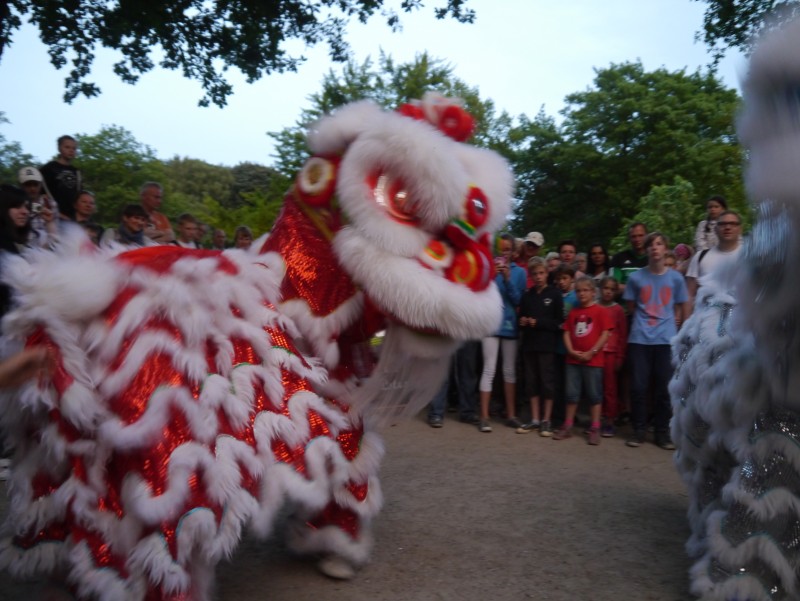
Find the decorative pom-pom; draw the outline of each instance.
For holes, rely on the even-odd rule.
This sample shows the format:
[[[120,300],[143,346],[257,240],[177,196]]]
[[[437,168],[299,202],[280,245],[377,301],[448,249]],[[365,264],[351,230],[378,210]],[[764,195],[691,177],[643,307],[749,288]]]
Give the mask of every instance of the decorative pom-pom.
[[[462,142],[468,139],[473,134],[475,124],[473,119],[462,107],[455,105],[451,105],[444,108],[440,115],[438,127],[443,133],[456,140]]]

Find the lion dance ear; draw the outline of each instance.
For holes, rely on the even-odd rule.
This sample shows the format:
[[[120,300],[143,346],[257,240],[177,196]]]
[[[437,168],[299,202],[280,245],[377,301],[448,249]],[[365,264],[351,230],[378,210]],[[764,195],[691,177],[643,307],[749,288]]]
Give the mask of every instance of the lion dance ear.
[[[299,198],[307,204],[316,207],[322,207],[328,205],[335,191],[336,178],[338,167],[341,161],[341,157],[329,158],[315,156],[308,159],[295,178],[295,191]]]
[[[421,100],[414,100],[410,103],[403,104],[398,108],[398,112],[403,115],[414,119],[427,121],[447,136],[459,142],[465,142],[475,131],[475,122],[471,115],[463,108],[461,99],[449,98],[434,92],[427,92]]]

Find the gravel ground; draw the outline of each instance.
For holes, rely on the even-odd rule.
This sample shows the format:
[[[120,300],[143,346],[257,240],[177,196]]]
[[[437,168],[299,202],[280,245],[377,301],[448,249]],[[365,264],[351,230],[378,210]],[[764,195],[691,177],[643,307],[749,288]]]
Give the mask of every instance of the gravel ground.
[[[448,413],[443,429],[432,429],[420,418],[397,425],[386,433],[387,454],[382,473],[385,506],[376,523],[374,560],[351,581],[341,583],[318,574],[310,561],[290,556],[278,537],[264,542],[246,539],[233,559],[218,568],[217,601],[373,601],[482,600],[597,601],[625,600],[684,601],[690,598],[687,571],[690,566],[682,545],[688,536],[685,491],[672,465],[671,454],[649,443],[637,449],[626,448],[623,436],[603,440],[599,447],[589,447],[581,435],[562,442],[531,435],[518,435],[498,422],[492,434],[481,434],[473,427],[458,423]],[[34,600],[39,596],[37,584],[13,582],[7,573],[0,573],[0,601]],[[2,494],[0,516],[6,516],[7,500]]]

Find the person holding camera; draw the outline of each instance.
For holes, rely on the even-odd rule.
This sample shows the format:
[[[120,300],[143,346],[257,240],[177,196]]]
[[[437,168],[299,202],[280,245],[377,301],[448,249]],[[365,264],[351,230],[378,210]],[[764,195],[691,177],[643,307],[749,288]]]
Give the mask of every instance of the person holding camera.
[[[21,169],[18,174],[19,183],[27,199],[31,225],[32,230],[36,232],[39,246],[45,246],[55,238],[57,230],[57,204],[45,193],[43,176],[37,168],[29,166]]]
[[[495,259],[496,283],[503,301],[503,320],[496,335],[482,339],[483,361],[483,369],[479,385],[480,413],[479,432],[492,432],[489,417],[489,406],[495,373],[498,351],[502,353],[502,365],[507,426],[517,428],[523,425],[515,416],[516,394],[516,367],[518,322],[516,310],[525,291],[527,278],[525,271],[512,261],[514,238],[508,234],[502,234],[498,244],[498,255]]]

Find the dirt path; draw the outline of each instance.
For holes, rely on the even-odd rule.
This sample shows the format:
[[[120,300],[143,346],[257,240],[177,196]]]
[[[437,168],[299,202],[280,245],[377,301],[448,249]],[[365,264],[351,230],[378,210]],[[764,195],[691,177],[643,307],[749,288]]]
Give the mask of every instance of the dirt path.
[[[689,535],[685,517],[687,497],[674,469],[670,453],[648,444],[638,449],[626,448],[622,438],[604,439],[599,447],[589,447],[581,436],[559,442],[532,435],[519,435],[497,423],[492,434],[479,434],[475,428],[457,422],[447,415],[444,429],[433,430],[421,418],[391,428],[386,435],[387,453],[383,471],[385,507],[376,524],[373,561],[352,582],[336,582],[317,574],[311,562],[291,557],[279,541],[245,541],[234,558],[218,569],[218,601],[454,601],[458,600],[617,601],[621,599],[680,601],[689,599],[687,570],[690,566],[682,545]],[[4,572],[0,576],[0,601],[35,600],[35,586],[12,582]],[[0,501],[0,514],[6,514],[7,500]]]

